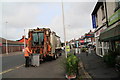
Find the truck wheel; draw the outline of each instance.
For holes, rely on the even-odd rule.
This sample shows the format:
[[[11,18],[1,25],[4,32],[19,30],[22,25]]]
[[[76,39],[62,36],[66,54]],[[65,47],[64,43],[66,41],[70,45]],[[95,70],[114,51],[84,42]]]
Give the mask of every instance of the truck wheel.
[[[42,62],[42,57],[40,55],[39,59],[40,65]]]
[[[62,56],[62,53],[60,53],[59,56]]]

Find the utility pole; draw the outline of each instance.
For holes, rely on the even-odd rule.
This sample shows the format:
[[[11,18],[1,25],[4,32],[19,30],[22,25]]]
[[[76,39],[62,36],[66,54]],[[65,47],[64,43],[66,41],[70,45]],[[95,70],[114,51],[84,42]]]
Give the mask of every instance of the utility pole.
[[[25,28],[24,31],[24,50],[26,46],[26,42],[25,37],[26,37],[25,32]]]
[[[6,54],[8,54],[8,46],[7,35],[7,24],[8,22],[6,20],[5,24],[6,22]]]
[[[64,21],[64,9],[63,4],[63,0],[62,1],[62,11],[63,23],[63,27],[64,33],[64,37],[65,49],[65,56],[67,59],[67,55],[66,46],[66,31]]]

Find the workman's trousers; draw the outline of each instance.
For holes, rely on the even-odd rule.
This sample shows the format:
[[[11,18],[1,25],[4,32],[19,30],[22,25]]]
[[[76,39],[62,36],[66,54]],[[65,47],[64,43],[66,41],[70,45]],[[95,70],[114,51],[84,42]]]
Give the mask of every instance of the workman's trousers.
[[[30,61],[29,56],[26,56],[25,59],[26,59],[25,62],[25,67],[29,67],[30,65],[29,66]]]

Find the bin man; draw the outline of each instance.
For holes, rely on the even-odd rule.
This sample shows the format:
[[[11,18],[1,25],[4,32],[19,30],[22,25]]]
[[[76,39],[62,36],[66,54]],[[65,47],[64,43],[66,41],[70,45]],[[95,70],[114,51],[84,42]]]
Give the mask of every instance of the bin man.
[[[27,46],[24,50],[25,63],[25,67],[29,67],[30,65],[30,57],[32,52],[30,47],[27,43]],[[28,42],[29,44],[29,40],[28,38]]]

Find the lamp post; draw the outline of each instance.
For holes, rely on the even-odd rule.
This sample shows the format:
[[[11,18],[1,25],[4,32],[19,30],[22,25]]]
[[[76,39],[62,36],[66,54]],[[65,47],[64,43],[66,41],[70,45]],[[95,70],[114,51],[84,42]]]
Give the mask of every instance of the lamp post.
[[[64,33],[64,37],[65,49],[65,56],[67,59],[67,55],[66,46],[66,31],[64,21],[64,9],[63,4],[63,0],[62,1],[62,15],[63,19],[62,17],[63,21],[63,27]]]
[[[25,37],[26,37],[25,32],[25,28],[24,31],[24,50],[26,46],[26,42]]]
[[[6,54],[8,54],[8,47],[7,36],[7,24],[8,22],[6,20],[5,24],[6,22]]]

